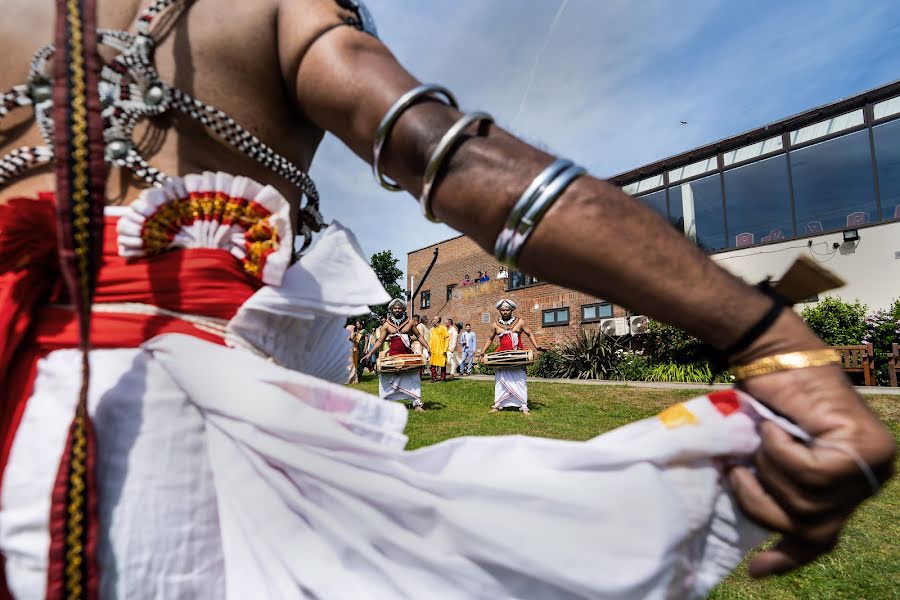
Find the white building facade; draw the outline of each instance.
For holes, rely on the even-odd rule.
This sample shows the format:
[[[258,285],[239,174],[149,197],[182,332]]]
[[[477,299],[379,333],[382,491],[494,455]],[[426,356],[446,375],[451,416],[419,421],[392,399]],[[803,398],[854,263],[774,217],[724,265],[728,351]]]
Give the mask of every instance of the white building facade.
[[[851,301],[857,299],[874,309],[887,308],[893,299],[900,298],[900,81],[855,96],[616,176],[610,180],[662,215],[710,254],[714,261],[750,282],[779,277],[798,256],[806,254],[847,281],[847,286],[829,293]]]

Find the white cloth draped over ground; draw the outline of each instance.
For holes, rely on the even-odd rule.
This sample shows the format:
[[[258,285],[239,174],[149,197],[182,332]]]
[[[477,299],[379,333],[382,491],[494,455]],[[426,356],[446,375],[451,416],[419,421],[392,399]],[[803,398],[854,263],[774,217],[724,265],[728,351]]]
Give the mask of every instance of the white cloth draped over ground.
[[[406,371],[391,373],[379,373],[379,397],[382,399],[403,402],[412,402],[413,406],[422,406],[420,369]],[[413,354],[409,334],[395,334],[388,335],[388,340],[398,335],[410,353]]]
[[[736,512],[719,471],[721,459],[747,456],[758,445],[757,414],[742,396],[742,410],[725,417],[704,397],[682,406],[693,417],[680,427],[656,418],[635,423],[583,443],[518,436],[458,438],[411,452],[404,451],[406,408],[324,380],[342,381],[348,351],[343,323],[349,313],[388,300],[350,233],[334,225],[299,263],[288,269],[281,288],[264,287],[246,302],[228,326],[230,348],[183,335],[162,335],[137,348],[93,351],[89,408],[98,434],[97,474],[101,493],[101,585],[103,598],[574,598],[655,598],[703,596],[765,535]],[[57,350],[39,361],[34,389],[13,444],[0,497],[0,537],[8,583],[17,598],[42,598],[46,585],[50,494],[81,382],[78,350]]]
[[[90,403],[99,434],[104,597],[227,598],[653,598],[700,596],[727,574],[765,535],[736,512],[720,474],[720,457],[746,456],[758,443],[752,406],[744,399],[743,410],[724,417],[704,396],[681,406],[692,418],[673,423],[657,417],[641,421],[582,443],[519,436],[459,438],[411,452],[404,451],[406,410],[402,406],[280,367],[252,355],[174,333],[150,341],[140,349],[96,351],[91,357],[97,378]],[[43,360],[3,487],[2,536],[10,584],[19,598],[41,597],[45,578],[50,491],[78,386],[77,350],[61,350]]]

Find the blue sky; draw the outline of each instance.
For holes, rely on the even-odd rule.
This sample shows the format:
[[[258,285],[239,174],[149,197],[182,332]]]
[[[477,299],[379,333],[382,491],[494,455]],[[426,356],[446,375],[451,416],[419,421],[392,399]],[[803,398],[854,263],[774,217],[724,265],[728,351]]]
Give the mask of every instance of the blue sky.
[[[497,123],[531,142],[582,163],[596,176],[605,177],[900,79],[900,2],[890,0],[838,1],[586,0],[366,0],[382,39],[399,59],[421,81],[442,83],[455,92],[463,110],[482,109],[494,114]],[[386,192],[375,182],[367,165],[328,135],[310,171],[321,193],[323,214],[353,229],[367,254],[390,248],[405,271],[406,253],[458,234],[447,226],[426,222],[409,194]]]

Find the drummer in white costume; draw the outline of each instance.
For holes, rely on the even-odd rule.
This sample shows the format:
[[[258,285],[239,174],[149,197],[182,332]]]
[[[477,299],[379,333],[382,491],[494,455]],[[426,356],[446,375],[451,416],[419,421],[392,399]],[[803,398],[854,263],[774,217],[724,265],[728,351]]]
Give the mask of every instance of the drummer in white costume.
[[[386,356],[412,355],[417,354],[413,351],[411,338],[415,338],[424,345],[424,341],[414,326],[414,322],[408,316],[406,303],[399,299],[393,299],[388,306],[388,315],[381,327],[381,334],[375,343],[375,347],[362,358],[364,363],[387,340],[390,345]],[[413,369],[397,372],[379,372],[379,398],[403,402],[411,402],[414,410],[418,412],[424,411],[421,393],[420,365]]]
[[[527,336],[536,350],[541,351],[545,349],[538,345],[530,330],[525,326],[524,321],[513,314],[517,306],[514,301],[507,299],[502,299],[495,304],[500,313],[498,320],[491,327],[491,334],[482,351],[482,356],[486,355],[495,338],[499,338],[497,352],[525,349],[521,339],[523,335]],[[530,414],[528,406],[527,379],[526,367],[522,366],[514,367],[492,367],[495,374],[495,398],[490,412],[497,412],[505,408],[516,408],[524,414]]]
[[[103,131],[111,170],[105,238],[95,290],[88,407],[97,439],[90,485],[98,514],[81,523],[95,532],[97,577],[83,579],[102,598],[679,598],[706,594],[765,535],[749,518],[783,534],[783,543],[754,557],[750,568],[762,575],[784,572],[831,550],[848,515],[891,474],[894,439],[861,402],[819,341],[793,313],[719,268],[653,212],[601,180],[518,140],[479,112],[462,115],[448,89],[420,86],[380,41],[358,0],[157,1],[121,0],[98,5],[103,44],[102,99],[83,104]],[[326,129],[370,163],[383,186],[415,193],[425,214],[459,229],[504,262],[672,323],[705,340],[718,359],[747,369],[739,385],[814,435],[808,436],[741,392],[708,395],[583,443],[527,437],[465,437],[406,452],[406,409],[343,386],[348,358],[344,319],[389,300],[351,233],[335,223],[325,229],[315,188],[305,172]],[[44,144],[64,90],[54,90],[53,41],[54,3],[6,0],[7,22],[0,38],[0,117],[15,111],[37,119],[12,122],[0,144],[0,416],[3,438],[0,504],[1,597],[42,598],[80,567],[59,549],[69,543],[51,519],[67,496],[53,493],[82,381],[78,328],[60,276],[54,201],[53,151]],[[293,234],[306,238],[321,228],[320,241],[294,262]],[[58,4],[78,8],[91,0]]]

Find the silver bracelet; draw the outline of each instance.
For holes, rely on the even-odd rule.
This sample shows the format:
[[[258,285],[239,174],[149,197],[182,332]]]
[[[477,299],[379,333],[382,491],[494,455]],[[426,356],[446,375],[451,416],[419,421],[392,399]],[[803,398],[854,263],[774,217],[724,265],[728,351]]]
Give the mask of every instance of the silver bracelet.
[[[506,262],[509,253],[508,246],[517,228],[521,218],[539,193],[544,188],[564,170],[574,164],[570,161],[565,159],[557,159],[535,177],[517,201],[508,216],[505,224],[495,243],[494,255],[501,262]]]
[[[431,207],[431,192],[435,179],[447,156],[467,127],[473,123],[478,122],[493,123],[493,117],[485,112],[473,112],[463,116],[445,133],[432,153],[424,173],[422,190],[419,201],[424,215],[427,219],[433,222],[439,222],[434,216]]]
[[[546,212],[573,181],[586,172],[583,167],[572,164],[567,167],[542,190],[520,220],[516,229],[507,246],[506,262],[509,266],[515,267],[522,248]]]
[[[381,153],[389,135],[402,113],[418,100],[426,96],[440,95],[444,97],[449,105],[458,109],[457,101],[451,92],[445,87],[435,84],[423,84],[412,89],[401,96],[388,110],[379,125],[374,136],[372,169],[374,175],[383,187],[392,191],[401,191],[401,187],[389,180],[382,174],[380,166]]]

